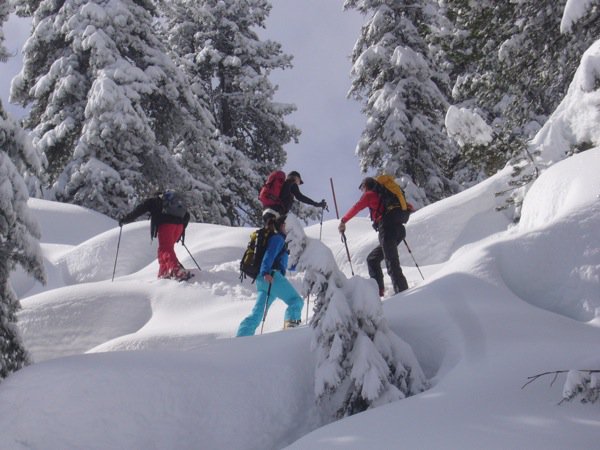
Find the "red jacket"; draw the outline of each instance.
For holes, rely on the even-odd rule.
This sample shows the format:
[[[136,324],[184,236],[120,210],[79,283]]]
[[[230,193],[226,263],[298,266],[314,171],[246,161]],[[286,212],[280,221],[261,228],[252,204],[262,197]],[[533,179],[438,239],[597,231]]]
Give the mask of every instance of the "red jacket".
[[[380,200],[379,195],[373,191],[365,191],[360,198],[341,219],[343,223],[347,222],[358,213],[367,207],[369,208],[371,220],[376,224],[381,221],[382,215]]]

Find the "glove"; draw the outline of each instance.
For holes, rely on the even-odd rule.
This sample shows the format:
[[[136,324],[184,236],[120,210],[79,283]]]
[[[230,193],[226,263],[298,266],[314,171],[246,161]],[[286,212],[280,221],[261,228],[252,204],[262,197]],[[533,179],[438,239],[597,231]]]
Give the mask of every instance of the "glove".
[[[328,207],[327,203],[325,199],[324,198],[321,202],[316,205],[316,206],[324,209],[328,209]]]
[[[118,221],[118,223],[119,227],[123,227],[123,226],[125,223],[124,219],[122,218],[121,217]]]
[[[344,222],[340,222],[340,224],[338,226],[338,230],[340,233],[344,233],[346,229],[346,224]]]

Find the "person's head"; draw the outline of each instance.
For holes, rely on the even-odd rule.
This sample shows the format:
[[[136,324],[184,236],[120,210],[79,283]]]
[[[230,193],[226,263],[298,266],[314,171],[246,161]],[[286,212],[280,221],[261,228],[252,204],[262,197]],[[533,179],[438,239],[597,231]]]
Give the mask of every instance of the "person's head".
[[[291,171],[287,176],[287,178],[293,181],[297,184],[299,185],[303,184],[303,181],[298,171]]]
[[[280,218],[280,214],[276,211],[270,208],[268,208],[263,211],[262,215],[263,221],[265,228],[272,227],[274,228],[275,224],[275,221]]]
[[[370,177],[365,177],[367,178],[364,178],[359,186],[359,189],[364,192],[367,191],[371,191],[375,189],[376,185],[376,181],[374,178]]]

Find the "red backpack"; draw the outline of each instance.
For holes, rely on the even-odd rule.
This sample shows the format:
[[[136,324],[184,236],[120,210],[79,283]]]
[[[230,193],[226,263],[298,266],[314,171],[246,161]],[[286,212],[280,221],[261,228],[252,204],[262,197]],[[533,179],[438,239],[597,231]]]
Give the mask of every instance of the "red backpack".
[[[259,193],[259,199],[264,208],[281,205],[280,194],[282,186],[286,179],[286,174],[282,171],[274,171],[269,176]]]

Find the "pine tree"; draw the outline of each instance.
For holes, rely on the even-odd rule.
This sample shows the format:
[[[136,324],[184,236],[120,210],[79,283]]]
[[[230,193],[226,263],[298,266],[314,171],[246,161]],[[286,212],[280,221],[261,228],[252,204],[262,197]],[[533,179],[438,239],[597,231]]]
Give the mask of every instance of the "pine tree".
[[[425,198],[425,202],[436,201],[456,192],[460,188],[447,177],[456,149],[444,130],[444,118],[447,107],[447,77],[436,68],[436,64],[429,54],[427,38],[430,33],[430,27],[438,20],[433,2],[396,1],[392,0],[345,0],[345,9],[353,8],[369,16],[352,53],[352,85],[349,95],[363,102],[363,110],[367,118],[367,123],[357,147],[357,153],[361,160],[361,168],[365,172],[371,168],[391,174],[398,178],[407,176],[421,191],[419,197]]]
[[[284,118],[294,110],[294,106],[273,102],[275,88],[268,78],[272,70],[291,67],[291,57],[282,53],[280,44],[269,40],[261,41],[253,29],[264,28],[271,6],[267,0],[177,0],[165,3],[165,13],[169,20],[164,24],[170,48],[183,59],[185,69],[194,86],[203,87],[202,93],[207,92],[206,100],[209,104],[224,145],[230,146],[241,153],[230,159],[231,173],[224,172],[227,187],[232,195],[224,197],[228,216],[232,223],[256,223],[260,221],[260,206],[256,195],[269,172],[283,166],[286,158],[283,146],[292,140],[297,140],[300,131],[284,122]]]
[[[348,280],[338,268],[331,250],[315,239],[307,238],[300,223],[293,215],[289,215],[287,221],[290,261],[299,270],[305,270],[304,290],[316,296],[313,317],[311,323],[314,332],[313,347],[317,356],[317,365],[315,373],[315,394],[325,419],[342,418],[420,392],[427,388],[427,382],[411,348],[390,330],[385,319],[377,290],[372,280],[366,280],[356,276]]]
[[[597,8],[593,8],[571,35],[560,34],[560,23],[566,0],[558,1],[547,0],[512,2],[473,2],[466,0],[445,0],[443,11],[451,24],[444,30],[438,30],[437,44],[444,54],[440,59],[446,59],[454,83],[452,100],[459,105],[477,111],[494,130],[494,139],[487,145],[469,146],[463,147],[463,158],[471,167],[473,180],[483,173],[488,177],[513,159],[525,161],[514,165],[518,185],[528,182],[532,171],[526,170],[527,177],[521,175],[522,168],[528,167],[533,159],[527,152],[529,142],[563,98],[583,53],[598,35],[600,24],[597,20]]]
[[[118,218],[139,198],[167,188],[187,191],[192,199],[192,211],[199,219],[219,221],[211,207],[218,202],[210,172],[215,172],[206,148],[213,144],[208,141],[211,134],[208,120],[199,120],[202,111],[189,89],[188,81],[168,56],[153,27],[155,9],[151,0],[91,0],[83,2],[71,0],[16,0],[20,14],[33,13],[33,32],[24,49],[23,69],[13,82],[11,100],[31,108],[25,123],[26,128],[31,129],[34,143],[47,159],[43,182],[50,196],[55,195],[58,200],[79,204]],[[198,161],[203,159],[204,163],[196,167]]]
[[[0,380],[28,363],[28,356],[17,330],[16,323],[16,313],[21,306],[9,282],[10,274],[17,264],[41,282],[45,282],[41,252],[39,246],[40,230],[27,205],[28,195],[26,184],[18,170],[26,169],[35,173],[39,168],[40,162],[23,130],[7,115],[0,101]],[[2,26],[9,13],[8,3],[4,1],[0,3],[0,61],[5,61],[9,55],[4,46],[4,37]]]
[[[596,403],[600,398],[600,370],[569,370],[567,373],[567,377],[563,389],[563,401],[570,401],[578,397],[582,403]]]

